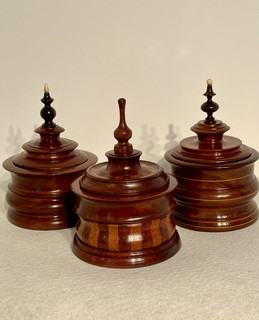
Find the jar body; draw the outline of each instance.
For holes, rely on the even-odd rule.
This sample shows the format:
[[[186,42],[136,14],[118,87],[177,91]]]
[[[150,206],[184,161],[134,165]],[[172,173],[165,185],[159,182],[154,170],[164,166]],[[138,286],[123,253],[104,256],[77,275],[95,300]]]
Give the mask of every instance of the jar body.
[[[74,206],[76,199],[75,195],[71,192],[70,187],[71,184],[82,172],[63,175],[42,175],[38,176],[27,174],[23,174],[11,173],[11,178],[6,195],[6,199],[8,206],[8,220],[12,223],[20,227],[38,230],[47,230],[68,228],[76,225],[78,218],[74,210]]]
[[[72,185],[72,190],[78,197],[78,202],[76,206],[76,211],[79,216],[79,221],[77,227],[77,231],[74,238],[73,249],[75,255],[86,262],[105,267],[120,268],[129,268],[145,266],[160,262],[173,256],[180,249],[180,241],[173,217],[172,212],[175,207],[175,203],[172,192],[162,193],[160,195],[141,197],[101,197],[84,192],[80,188],[80,179],[77,179]]]
[[[239,229],[247,226],[255,222],[258,217],[258,210],[254,198],[258,191],[258,182],[254,174],[254,163],[234,167],[230,166],[221,167],[217,166],[203,167],[181,166],[170,163],[172,175],[179,181],[174,193],[177,206],[173,214],[178,225],[191,229],[202,231],[225,231]]]

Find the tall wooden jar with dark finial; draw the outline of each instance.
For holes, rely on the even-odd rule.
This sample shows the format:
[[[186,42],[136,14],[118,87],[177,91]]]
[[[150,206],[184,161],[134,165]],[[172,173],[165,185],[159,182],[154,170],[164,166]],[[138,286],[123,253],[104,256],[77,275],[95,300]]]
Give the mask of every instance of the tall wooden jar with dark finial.
[[[75,196],[71,191],[70,187],[72,182],[78,177],[83,174],[87,167],[97,162],[97,157],[92,153],[76,149],[77,143],[68,139],[60,138],[60,133],[65,130],[53,122],[56,113],[51,104],[54,100],[50,97],[48,86],[44,86],[44,96],[42,100],[44,106],[40,113],[45,122],[34,131],[39,134],[41,138],[27,142],[22,146],[24,150],[22,153],[11,157],[4,161],[3,166],[5,169],[11,172],[11,181],[9,184],[6,198],[8,205],[8,219],[14,224],[20,227],[31,229],[45,230],[66,228],[75,226],[78,218],[74,210]]]
[[[78,257],[87,262],[97,265],[106,267],[125,268],[145,266],[160,262],[173,256],[180,249],[180,241],[172,214],[175,204],[173,196],[173,191],[177,184],[176,179],[164,172],[162,168],[151,162],[140,160],[141,152],[134,149],[128,141],[132,134],[125,121],[125,99],[119,99],[120,119],[118,128],[114,131],[114,135],[118,142],[112,151],[105,153],[109,161],[91,166],[82,177],[78,178],[72,185],[72,189],[78,197],[78,202],[76,206],[76,211],[80,218],[74,239],[73,250]]]
[[[180,226],[196,230],[205,231],[224,231],[233,230],[245,227],[255,222],[258,217],[258,210],[254,198],[258,191],[258,182],[254,174],[254,164],[258,157],[257,151],[245,145],[237,138],[223,134],[231,128],[219,120],[215,120],[212,114],[220,108],[212,99],[215,94],[212,88],[212,81],[208,79],[206,93],[207,101],[200,108],[208,114],[204,121],[200,121],[190,129],[198,135],[183,139],[178,146],[170,150],[165,155],[165,159],[170,163],[172,175],[178,179],[178,185],[174,192],[177,205],[174,214],[175,219]]]

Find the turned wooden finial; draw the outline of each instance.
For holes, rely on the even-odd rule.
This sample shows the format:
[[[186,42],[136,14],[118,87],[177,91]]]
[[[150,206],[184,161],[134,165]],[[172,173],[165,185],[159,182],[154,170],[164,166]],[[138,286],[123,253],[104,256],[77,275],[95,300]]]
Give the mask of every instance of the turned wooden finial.
[[[56,112],[54,108],[51,105],[51,103],[55,100],[50,97],[49,90],[47,83],[45,83],[44,86],[44,96],[41,100],[41,101],[44,105],[40,113],[41,117],[45,120],[45,123],[41,125],[43,126],[41,127],[48,128],[52,128],[56,127],[56,124],[52,121],[55,117],[56,116]]]
[[[114,136],[118,143],[114,146],[114,150],[115,154],[125,156],[130,154],[133,152],[133,148],[131,144],[127,141],[132,137],[132,131],[127,125],[125,118],[125,111],[126,101],[123,97],[118,100],[119,109],[120,113],[120,118],[118,127],[116,128],[114,132]]]
[[[217,111],[219,109],[219,105],[216,102],[212,101],[213,96],[216,95],[213,91],[212,86],[213,81],[210,79],[208,79],[207,82],[207,91],[203,95],[207,97],[207,101],[201,105],[201,109],[208,114],[205,120],[206,125],[207,124],[213,124],[217,122],[213,116],[213,113]]]

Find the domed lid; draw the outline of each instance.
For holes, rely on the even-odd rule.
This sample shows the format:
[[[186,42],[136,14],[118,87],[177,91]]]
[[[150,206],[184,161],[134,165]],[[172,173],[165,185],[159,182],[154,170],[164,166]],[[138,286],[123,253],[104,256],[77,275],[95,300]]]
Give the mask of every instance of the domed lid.
[[[173,189],[176,185],[175,179],[173,179],[173,186],[168,175],[163,170],[161,167],[154,163],[140,160],[141,152],[138,150],[133,149],[132,145],[128,142],[132,135],[131,129],[127,126],[125,118],[125,110],[126,100],[122,98],[118,100],[120,115],[119,125],[114,132],[114,136],[118,142],[111,151],[105,152],[109,162],[105,162],[97,164],[88,168],[85,174],[80,180],[80,186],[82,190],[87,193],[87,197],[104,197],[108,201],[114,199],[114,197],[131,197],[131,199],[136,199],[136,197],[155,196]]]
[[[41,117],[44,119],[44,123],[34,131],[40,135],[40,139],[35,139],[25,143],[22,147],[25,151],[6,160],[3,164],[4,168],[12,172],[20,173],[39,174],[58,174],[69,173],[82,170],[92,164],[96,163],[97,158],[94,154],[76,149],[78,144],[70,139],[60,138],[60,134],[65,130],[53,122],[56,115],[56,110],[50,105],[54,100],[51,98],[47,84],[44,85],[44,96],[41,100],[44,105],[40,113]]]
[[[206,112],[207,116],[205,120],[200,121],[190,128],[198,135],[183,139],[177,147],[168,151],[165,155],[165,157],[169,162],[183,166],[184,165],[195,167],[204,167],[208,168],[212,165],[219,167],[226,166],[237,166],[251,163],[257,160],[259,155],[257,151],[242,144],[240,139],[230,136],[225,135],[223,134],[231,128],[221,121],[214,118],[213,113],[217,111],[219,107],[212,99],[215,94],[212,88],[212,81],[210,78],[207,82],[207,90],[203,95],[207,97],[207,101],[201,105],[202,111]]]

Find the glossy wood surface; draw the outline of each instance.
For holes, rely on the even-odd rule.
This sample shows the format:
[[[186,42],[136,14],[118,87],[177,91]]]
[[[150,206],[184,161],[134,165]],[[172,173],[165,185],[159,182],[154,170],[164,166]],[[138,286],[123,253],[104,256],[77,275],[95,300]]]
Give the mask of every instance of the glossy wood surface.
[[[180,249],[180,240],[172,214],[175,204],[173,192],[177,184],[176,179],[167,174],[156,164],[140,160],[141,152],[134,149],[128,141],[131,136],[131,131],[128,127],[125,120],[125,99],[119,99],[120,123],[114,134],[118,142],[111,151],[107,152],[108,162],[100,163],[90,167],[83,176],[77,179],[72,185],[72,190],[78,197],[76,211],[80,218],[74,239],[73,250],[78,257],[86,262],[105,267],[124,268],[140,267],[160,262],[173,256]]]
[[[97,162],[97,157],[92,153],[76,149],[77,143],[68,139],[60,138],[60,134],[65,130],[58,126],[52,121],[55,116],[56,112],[50,105],[53,101],[47,90],[42,101],[45,105],[41,112],[41,114],[45,121],[42,126],[35,130],[41,137],[28,142],[23,145],[24,152],[9,158],[3,163],[3,167],[7,170],[11,172],[11,178],[6,196],[6,200],[8,204],[8,219],[14,224],[20,227],[31,229],[45,230],[66,228],[75,226],[78,218],[74,210],[74,206],[76,198],[70,188],[72,182],[84,172],[87,167]]]
[[[177,178],[178,185],[174,193],[177,206],[174,212],[174,216],[178,225],[195,230],[206,231],[226,231],[233,230],[245,227],[255,222],[258,217],[258,209],[254,199],[258,191],[258,182],[254,174],[254,164],[258,157],[257,151],[242,144],[241,140],[224,134],[230,128],[225,124],[219,120],[215,120],[212,114],[218,109],[218,105],[212,100],[214,94],[211,84],[208,84],[206,95],[209,100],[202,105],[202,110],[207,112],[208,116],[204,121],[200,121],[190,129],[198,135],[181,140],[179,145],[165,154],[165,158],[170,163],[172,175]]]

